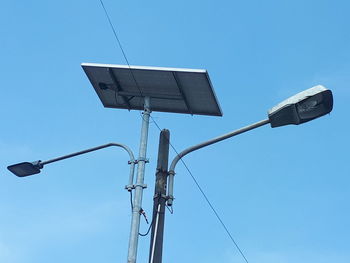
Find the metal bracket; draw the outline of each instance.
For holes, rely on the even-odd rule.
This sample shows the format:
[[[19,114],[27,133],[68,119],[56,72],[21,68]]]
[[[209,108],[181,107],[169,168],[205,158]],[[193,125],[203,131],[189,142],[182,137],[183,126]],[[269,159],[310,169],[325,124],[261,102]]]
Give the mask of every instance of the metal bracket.
[[[159,194],[155,194],[153,198],[154,198],[154,199],[159,197],[160,196],[160,197],[166,199],[164,200],[168,200],[168,196],[163,194],[161,194],[161,196]]]
[[[152,111],[149,107],[144,107],[144,111],[141,113],[144,114],[145,112],[149,113],[153,112]]]
[[[174,200],[175,199],[174,196],[166,196],[166,199],[169,200]]]
[[[134,183],[133,188],[139,187],[137,186],[141,186],[143,189],[147,188],[147,184],[135,184]]]
[[[167,169],[165,169],[157,168],[156,171],[156,173],[162,172],[160,173],[166,173],[166,175],[169,175],[169,173]]]
[[[130,192],[131,190],[135,189],[134,185],[127,185],[126,184],[125,189]]]
[[[130,191],[134,189],[139,186],[140,186],[144,189],[147,188],[147,184],[134,184],[132,185],[126,185],[125,188],[126,190]]]
[[[172,206],[173,202],[174,199],[176,199],[172,196],[167,196],[167,206]]]
[[[137,164],[138,162],[138,160],[130,160],[129,159],[128,164]]]
[[[137,162],[144,161],[145,163],[149,163],[149,159],[147,158],[139,158],[139,159],[135,161]]]

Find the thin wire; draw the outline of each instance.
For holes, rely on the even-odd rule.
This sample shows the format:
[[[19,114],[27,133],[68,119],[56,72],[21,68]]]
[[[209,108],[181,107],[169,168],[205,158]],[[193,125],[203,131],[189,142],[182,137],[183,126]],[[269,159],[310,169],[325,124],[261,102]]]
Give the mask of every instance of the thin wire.
[[[144,234],[139,233],[140,236],[146,236],[148,235],[151,228],[153,224],[154,220],[154,218],[152,218],[152,221],[146,233]],[[130,199],[131,209],[133,213],[133,206],[132,195],[132,191],[130,191]]]
[[[151,223],[152,224],[150,224],[148,229],[146,233],[144,234],[143,234],[139,232],[139,235],[142,236],[147,236],[149,233],[152,226],[154,222],[153,218]]]
[[[184,162],[181,157],[181,161],[190,175],[200,191],[210,207],[226,232],[237,249],[246,262],[247,263],[249,263],[247,259],[242,251],[236,242],[228,229],[225,224],[222,220],[218,213],[211,203],[201,187],[196,179],[192,173],[189,169],[185,162]]]
[[[128,59],[127,58],[120,41],[115,30],[110,18],[106,9],[102,0],[100,0],[100,2],[103,8],[109,23],[113,31],[115,37],[121,50],[124,57],[128,65],[129,65]]]
[[[167,204],[166,207],[170,213],[171,214],[173,214],[174,210],[173,212],[173,206],[170,206],[170,208]]]
[[[153,214],[152,219],[151,224],[150,224],[146,233],[144,234],[142,234],[139,232],[140,237],[141,236],[147,236],[149,233],[154,223],[154,216]]]
[[[130,190],[130,198],[131,210],[133,213],[133,205],[132,194],[132,190]]]
[[[232,242],[246,262],[247,263],[249,263],[247,259],[242,251],[234,239],[226,226],[208,198],[196,179],[182,158],[181,157],[181,161],[190,175],[193,180],[203,196],[210,207],[219,221]],[[126,61],[134,81],[140,93],[141,97],[143,97],[143,94],[134,75],[132,70],[131,69],[130,64],[127,58],[123,48],[112,23],[107,11],[104,5],[102,0],[100,0],[100,2],[103,8],[113,32],[116,39],[124,57],[125,61]],[[148,234],[154,222],[154,214],[152,220],[152,221],[146,234],[143,234],[139,233],[139,235],[144,236]],[[161,129],[158,124],[150,114],[150,116],[153,122],[159,130],[160,131],[162,130]],[[175,152],[176,154],[180,154],[178,152],[173,145],[172,145],[169,140],[169,143],[172,148]],[[142,114],[141,117],[143,118]]]
[[[155,211],[152,216],[152,219],[151,224],[150,224],[148,229],[146,233],[144,234],[139,233],[140,236],[146,236],[150,233],[149,232],[153,225],[155,220],[156,215],[158,212],[159,211]],[[158,200],[157,205],[158,206],[160,202],[160,197],[156,200]]]
[[[109,23],[111,27],[115,37],[118,43],[119,47],[122,52],[124,58],[127,63],[128,66],[131,74],[140,93],[141,97],[143,97],[143,94],[140,88],[134,75],[132,70],[131,69],[130,64],[125,53],[115,29],[112,23],[108,13],[106,9],[102,0],[100,0],[100,2],[103,8]]]

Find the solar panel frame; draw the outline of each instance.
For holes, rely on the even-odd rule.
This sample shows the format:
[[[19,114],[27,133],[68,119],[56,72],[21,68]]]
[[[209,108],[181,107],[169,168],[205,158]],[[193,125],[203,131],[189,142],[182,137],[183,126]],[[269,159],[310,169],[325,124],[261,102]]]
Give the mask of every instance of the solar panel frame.
[[[89,79],[101,101],[104,107],[133,110],[143,110],[143,97],[147,96],[151,98],[151,111],[180,113],[196,115],[223,116],[223,114],[214,91],[207,71],[203,69],[170,68],[105,64],[87,63],[82,63],[81,65]]]

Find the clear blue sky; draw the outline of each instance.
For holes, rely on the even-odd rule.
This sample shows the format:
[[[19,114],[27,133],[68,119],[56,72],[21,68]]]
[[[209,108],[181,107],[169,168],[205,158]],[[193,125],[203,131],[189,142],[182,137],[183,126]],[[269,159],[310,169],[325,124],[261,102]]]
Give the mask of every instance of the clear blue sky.
[[[334,94],[334,109],[331,114],[300,126],[288,126],[274,129],[266,126],[191,154],[184,159],[250,262],[269,263],[350,262],[350,170],[349,166],[350,34],[349,1],[300,1],[120,1],[104,0],[105,5],[110,14],[131,65],[195,68],[207,69],[224,113],[223,117],[191,116],[156,112],[152,115],[159,125],[170,130],[172,143],[179,151],[189,146],[265,118],[268,109],[291,95],[318,84],[328,87]],[[0,140],[0,263],[126,262],[130,217],[129,194],[123,189],[128,179],[128,156],[119,149],[108,149],[49,165],[39,175],[18,179],[7,171],[7,165],[23,161],[45,160],[79,150],[113,141],[128,144],[137,154],[141,122],[139,112],[104,108],[80,66],[82,62],[126,64],[109,26],[99,1],[3,1],[0,10],[1,133]],[[184,167],[179,164],[176,174],[174,215],[166,214],[164,263],[187,262],[244,262],[201,195]],[[144,195],[143,208],[150,216],[159,132],[153,122],[150,126],[148,156],[151,162],[147,165],[145,181],[149,186]],[[147,262],[149,240],[140,237],[138,262]],[[147,225],[142,220],[141,231],[145,232]]]

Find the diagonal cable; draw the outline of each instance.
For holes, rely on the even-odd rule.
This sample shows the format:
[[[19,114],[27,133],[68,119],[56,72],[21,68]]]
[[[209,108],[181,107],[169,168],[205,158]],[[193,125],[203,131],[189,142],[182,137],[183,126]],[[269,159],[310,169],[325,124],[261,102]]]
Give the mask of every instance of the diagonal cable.
[[[129,60],[128,60],[124,50],[114,27],[112,23],[109,15],[102,0],[100,0],[100,2],[102,6],[109,23],[115,37],[117,41],[119,47],[122,52],[124,58],[129,68],[130,72],[137,87],[142,97],[143,97],[143,95],[142,91],[139,86],[132,70],[131,69],[130,65]]]

